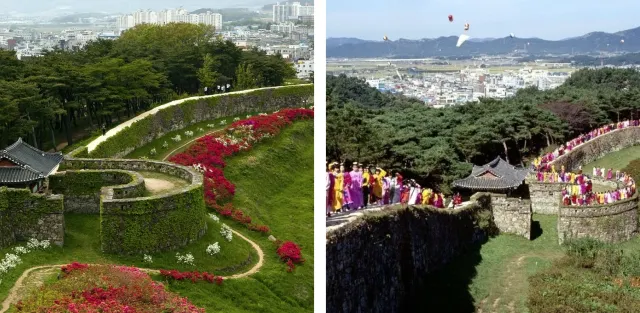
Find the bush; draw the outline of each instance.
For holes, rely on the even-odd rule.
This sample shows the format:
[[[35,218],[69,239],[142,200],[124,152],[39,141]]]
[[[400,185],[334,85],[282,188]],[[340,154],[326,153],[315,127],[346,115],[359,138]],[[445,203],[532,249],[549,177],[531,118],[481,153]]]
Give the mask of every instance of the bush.
[[[586,238],[571,241],[567,243],[567,255],[574,265],[578,267],[587,268],[592,268],[594,265],[599,251],[603,248],[604,244],[594,239]]]

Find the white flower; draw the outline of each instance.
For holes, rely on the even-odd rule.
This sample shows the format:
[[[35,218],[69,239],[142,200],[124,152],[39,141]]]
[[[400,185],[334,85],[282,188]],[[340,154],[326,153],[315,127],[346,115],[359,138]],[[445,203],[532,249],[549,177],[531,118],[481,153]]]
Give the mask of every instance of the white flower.
[[[216,222],[219,222],[220,221],[219,217],[212,213],[211,214],[210,212],[209,217]]]
[[[196,129],[199,131],[197,132],[204,132],[204,130],[205,129],[201,128]]]
[[[156,156],[157,152],[155,148],[154,148],[150,150],[150,155],[154,156],[155,154]]]
[[[175,142],[180,142],[182,139],[180,135],[177,135],[171,139]]]
[[[185,131],[185,135],[188,137],[192,137],[194,135],[193,131]]]
[[[215,244],[210,244],[206,249],[206,251],[208,254],[213,256],[214,255],[220,252],[220,247],[218,242],[213,243]]]
[[[169,143],[168,145],[167,141],[164,141],[163,145],[161,146],[166,149],[167,147],[168,149]]]
[[[207,127],[212,128],[216,127],[215,126],[214,124],[207,124]]]
[[[146,254],[144,254],[143,259],[144,262],[147,263],[153,263],[153,260],[151,256]]]
[[[29,240],[27,244],[27,248],[31,250],[38,249],[46,249],[50,247],[50,241],[48,240],[44,240],[40,241],[34,238],[33,238]]]
[[[310,106],[309,109],[313,110],[314,108],[314,106]]]
[[[228,122],[226,120],[222,120],[220,123],[220,125],[224,125]]]
[[[0,273],[5,273],[7,272],[21,263],[23,263],[22,262],[21,258],[17,255],[8,253],[10,254],[6,254],[4,258],[0,261]]]
[[[20,246],[14,248],[15,253],[19,255],[22,254],[26,254],[30,252],[30,250],[24,247]]]
[[[233,234],[231,230],[227,225],[223,223],[221,228],[220,233],[227,241],[231,242],[233,237]]]
[[[265,113],[259,113],[260,116],[267,116],[267,114]]]
[[[251,116],[252,115],[247,115],[246,118],[250,118]]]
[[[177,262],[180,263],[194,266],[194,258],[192,254],[188,253],[184,255],[180,255],[179,253],[176,253]]]
[[[241,119],[239,117],[235,117],[234,120],[234,121],[238,121]]]

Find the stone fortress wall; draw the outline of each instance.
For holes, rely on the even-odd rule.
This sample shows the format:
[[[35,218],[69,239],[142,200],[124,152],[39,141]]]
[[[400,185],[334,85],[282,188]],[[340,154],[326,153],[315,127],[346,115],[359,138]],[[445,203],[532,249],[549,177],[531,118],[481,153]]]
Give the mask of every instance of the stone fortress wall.
[[[427,207],[391,208],[376,214],[368,214],[327,233],[326,254],[327,312],[382,312],[386,313],[411,312],[410,308],[406,306],[413,296],[419,296],[418,287],[428,273],[432,273],[441,268],[485,238],[485,232],[478,224],[478,214],[485,210],[478,205],[469,205],[459,209],[451,210]]]
[[[22,241],[34,238],[40,240],[49,240],[53,244],[62,246],[64,242],[64,219],[63,196],[59,195],[55,195],[33,194],[29,189],[10,189],[6,187],[0,187],[0,248],[4,248],[13,244],[17,241]]]
[[[638,197],[636,193],[632,198],[608,204],[585,206],[565,206],[562,202],[561,191],[568,183],[539,182],[534,178],[528,178],[526,182],[529,187],[532,204],[533,212],[544,214],[558,214],[558,240],[560,244],[572,239],[591,238],[611,243],[623,242],[630,239],[638,232]],[[563,166],[568,170],[575,171],[581,166],[592,162],[608,154],[640,143],[640,127],[629,127],[614,130],[580,145],[551,162],[557,170]],[[611,189],[616,189],[622,186],[620,183],[596,178],[592,178],[594,185],[603,185]]]
[[[497,228],[502,233],[507,233],[525,237],[527,239],[531,239],[532,212],[530,200],[510,197],[504,194],[484,193],[476,193],[471,198],[472,201],[476,201],[479,205],[484,206],[487,201],[489,205],[487,208],[491,209],[493,222]]]

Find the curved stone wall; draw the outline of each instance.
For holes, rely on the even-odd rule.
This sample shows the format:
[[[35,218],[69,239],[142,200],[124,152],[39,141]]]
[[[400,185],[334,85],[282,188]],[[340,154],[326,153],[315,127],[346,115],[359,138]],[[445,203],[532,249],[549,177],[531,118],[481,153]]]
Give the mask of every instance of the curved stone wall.
[[[295,108],[305,106],[313,100],[313,84],[299,85],[272,87],[199,97],[195,97],[174,101],[146,112],[108,131],[106,136],[102,136],[89,143],[81,155],[71,152],[78,156],[102,158],[118,158],[126,155],[137,148],[141,147],[169,132],[182,129],[187,126],[200,122],[224,117],[257,112],[268,112],[286,108]]]
[[[568,183],[539,182],[534,178],[529,177],[526,181],[529,186],[530,194],[532,201],[532,208],[535,213],[548,214],[558,214],[558,240],[560,244],[568,240],[583,238],[591,238],[611,243],[622,242],[630,239],[638,232],[638,198],[637,194],[630,199],[602,205],[580,206],[565,206],[562,202],[562,190]],[[617,129],[580,145],[549,163],[557,169],[563,166],[570,171],[575,171],[582,165],[590,163],[608,154],[640,143],[640,127],[628,127],[621,129]],[[593,183],[606,186],[611,189],[616,189],[622,187],[621,182],[615,182],[592,177]]]
[[[64,194],[64,206],[65,212],[92,214],[99,214],[100,210],[101,194],[110,199],[130,198],[143,196],[145,192],[144,178],[137,172],[123,170],[103,169],[101,170],[68,170],[56,173],[48,178],[49,182],[49,189],[53,194]]]
[[[637,210],[638,202],[637,194],[632,198],[605,205],[584,207],[568,206],[560,206],[558,214],[558,239],[560,244],[568,240],[583,238],[591,238],[611,243],[617,243],[631,239],[638,232],[638,214]]]
[[[166,193],[147,197],[122,198],[134,185],[109,186],[101,188],[101,196],[102,200],[100,204],[102,250],[109,253],[128,254],[150,253],[170,250],[184,246],[195,240],[199,239],[206,231],[206,210],[202,183],[204,177],[192,168],[164,162],[144,160],[102,159],[77,159],[67,156],[60,166],[60,170],[117,170],[158,172],[181,178],[189,182],[187,186],[174,189]]]
[[[554,165],[558,170],[563,164],[567,170],[576,170],[579,166],[590,163],[610,153],[635,145],[640,144],[640,127],[627,127],[629,128],[618,129],[598,137],[576,147],[568,153],[561,156],[549,163]]]

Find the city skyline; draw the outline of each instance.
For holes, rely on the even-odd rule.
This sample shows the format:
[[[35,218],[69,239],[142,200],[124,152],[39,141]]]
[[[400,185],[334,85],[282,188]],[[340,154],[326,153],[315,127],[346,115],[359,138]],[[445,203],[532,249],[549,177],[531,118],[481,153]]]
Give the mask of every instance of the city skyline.
[[[71,0],[31,0],[29,1],[2,1],[5,3],[0,3],[0,12],[12,14],[51,14],[67,12],[70,13],[101,13],[103,12],[112,14],[132,12],[142,9],[160,10],[168,8],[177,8],[181,7],[187,10],[195,10],[203,8],[210,8],[214,9],[227,8],[254,8],[269,4],[275,3],[277,1],[261,0],[223,0],[214,2],[199,0],[186,0],[178,2],[170,0],[140,0],[136,1],[120,0],[95,0],[91,1]]]
[[[501,38],[513,33],[518,37],[525,38],[535,37],[550,40],[559,40],[583,35],[595,31],[616,32],[640,26],[640,22],[631,17],[633,13],[640,8],[640,4],[621,0],[608,1],[606,7],[593,2],[580,2],[580,5],[548,0],[534,1],[520,0],[496,0],[492,2],[452,0],[447,1],[443,0],[421,1],[411,0],[393,3],[388,1],[369,1],[359,0],[347,1],[327,0],[327,37],[352,37],[370,40],[380,40],[386,35],[392,40],[434,38],[445,36],[457,36],[462,33],[464,23],[470,23],[469,35],[473,38]],[[454,22],[450,23],[447,19],[448,14],[454,15]]]

